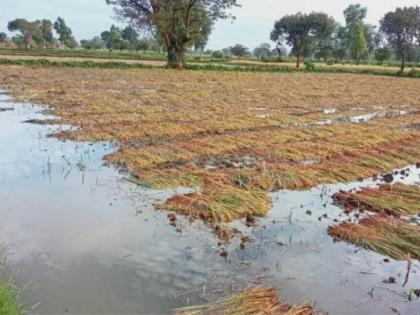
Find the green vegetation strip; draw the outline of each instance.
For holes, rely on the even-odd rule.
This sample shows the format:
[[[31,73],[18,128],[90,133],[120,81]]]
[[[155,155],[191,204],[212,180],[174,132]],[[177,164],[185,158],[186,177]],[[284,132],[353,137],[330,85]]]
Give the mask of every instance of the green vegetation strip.
[[[261,65],[255,66],[236,66],[208,64],[189,64],[184,68],[188,70],[205,71],[240,72],[260,72],[281,73],[304,72],[329,73],[338,73],[361,74],[388,76],[404,77],[411,78],[420,78],[420,71],[413,69],[403,73],[385,69],[371,69],[367,68],[359,69],[355,68],[321,67],[316,67],[310,71],[303,69],[298,69],[287,66],[265,66]],[[67,67],[82,68],[97,68],[112,69],[116,68],[127,69],[141,69],[166,68],[162,66],[142,64],[131,64],[123,62],[108,62],[80,61],[54,61],[46,59],[14,59],[0,58],[0,65],[18,65],[41,66]]]
[[[18,315],[22,314],[22,310],[19,301],[19,294],[17,289],[11,279],[6,279],[0,274],[0,315]]]

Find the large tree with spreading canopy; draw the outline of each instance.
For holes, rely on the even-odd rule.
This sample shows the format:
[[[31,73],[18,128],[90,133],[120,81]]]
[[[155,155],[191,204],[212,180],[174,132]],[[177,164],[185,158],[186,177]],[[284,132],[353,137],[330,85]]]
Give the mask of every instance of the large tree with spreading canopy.
[[[393,12],[389,12],[381,19],[380,24],[381,25],[380,30],[386,37],[389,43],[396,51],[401,60],[401,72],[404,71],[406,58],[410,51],[413,50],[416,45],[420,46],[420,7],[406,7],[402,8],[398,8]]]
[[[151,32],[163,42],[167,53],[168,66],[174,68],[182,68],[184,64],[185,51],[192,46],[204,36],[208,36],[209,25],[218,19],[228,18],[227,10],[232,7],[237,5],[237,0],[104,0],[110,5],[114,6],[117,16],[128,22],[133,26],[141,30]]]
[[[301,59],[311,50],[312,46],[316,40],[324,39],[331,36],[335,28],[335,22],[333,18],[324,13],[313,12],[309,14],[296,13],[298,14],[284,16],[279,20],[275,22],[274,28],[271,34],[271,39],[279,45],[282,45],[285,41],[287,45],[291,46],[293,55],[296,56],[296,67],[299,68]]]

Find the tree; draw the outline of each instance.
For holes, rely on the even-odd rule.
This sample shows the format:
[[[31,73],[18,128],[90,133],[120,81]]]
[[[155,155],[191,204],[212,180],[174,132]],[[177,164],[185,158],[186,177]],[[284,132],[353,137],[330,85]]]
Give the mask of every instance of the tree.
[[[375,59],[378,63],[378,64],[382,65],[384,61],[389,60],[391,57],[391,50],[387,47],[382,47],[384,48],[379,48],[375,49]]]
[[[146,51],[150,49],[151,47],[149,40],[144,38],[139,40],[138,40],[136,44],[135,49],[139,51]]]
[[[123,30],[119,29],[116,25],[112,25],[109,31],[101,32],[101,38],[105,44],[105,47],[111,50],[113,49],[122,50],[132,50],[137,43],[138,39],[131,31],[133,30],[126,30],[128,29]],[[128,37],[131,41],[127,40]],[[124,34],[125,31],[125,36]]]
[[[349,50],[351,57],[355,60],[356,64],[360,64],[361,58],[365,56],[368,50],[368,38],[370,44],[372,41],[372,27],[364,23],[364,19],[366,18],[367,14],[367,8],[363,7],[359,4],[350,4],[343,12],[346,23],[344,35],[345,47]]]
[[[345,18],[346,24],[346,25],[352,27],[358,25],[363,24],[363,20],[366,18],[367,14],[367,8],[363,7],[359,4],[350,4],[343,12]]]
[[[240,44],[237,44],[229,48],[230,54],[237,57],[246,57],[250,55],[250,52],[248,48]]]
[[[63,18],[59,17],[54,24],[54,28],[55,30],[59,36],[59,40],[61,44],[64,47],[71,48],[76,48],[77,46],[77,42],[73,36],[72,35],[72,31],[66,24]]]
[[[288,15],[275,22],[274,29],[271,34],[271,40],[275,41],[278,45],[283,43],[285,41],[288,45],[292,47],[292,54],[297,58],[296,67],[299,69],[301,58],[309,54],[311,47],[316,39],[331,37],[334,29],[333,25],[335,24],[334,20],[325,13],[319,13],[313,12],[309,14],[298,13],[294,15]]]
[[[9,22],[8,25],[8,30],[12,32],[16,32],[16,31],[20,32],[20,36],[17,36],[21,39],[16,39],[16,42],[20,42],[26,49],[30,48],[31,46],[35,46],[43,41],[42,32],[40,28],[40,22],[38,21],[34,22],[30,22],[25,19],[20,18]]]
[[[137,32],[133,27],[129,26],[127,26],[122,32],[122,39],[123,39],[129,42],[134,46],[135,46],[139,38],[139,34]]]
[[[209,19],[213,22],[217,19],[223,18],[227,18],[226,10],[237,5],[237,0],[105,0],[108,4],[114,6],[116,14],[124,20],[128,20],[133,26],[139,29],[151,32],[164,43],[167,55],[168,67],[181,69],[184,65],[185,61],[185,53],[187,49],[193,46],[196,41],[205,35]]]
[[[365,30],[363,26],[364,25],[357,25],[352,29],[351,38],[351,53],[353,58],[356,62],[357,65],[359,65],[362,57],[366,54],[367,50],[367,42],[365,36]]]
[[[199,29],[195,32],[191,33],[193,34],[191,40],[195,49],[195,50],[199,50],[203,51],[208,42],[213,26],[214,22],[207,13],[202,6],[196,11],[195,17],[194,18],[201,21]]]
[[[380,20],[380,29],[385,35],[389,43],[396,51],[401,60],[401,67],[400,72],[404,71],[406,58],[409,53],[414,49],[415,43],[420,44],[420,7],[405,7],[403,8],[398,8],[393,12],[389,12]]]
[[[211,53],[211,57],[214,59],[223,59],[224,57],[224,55],[222,51],[218,50],[215,51]]]
[[[258,58],[259,59],[265,59],[265,60],[269,58],[271,54],[271,45],[268,43],[263,43],[256,47],[253,52],[254,56]]]
[[[90,40],[81,40],[81,46],[84,48],[89,50],[102,49],[105,47],[104,43],[100,37],[96,36]]]
[[[2,32],[0,32],[0,43],[5,43],[8,39],[8,37],[6,33]]]
[[[41,34],[42,32],[43,46],[46,47],[50,47],[54,46],[55,42],[56,42],[53,35],[53,24],[50,20],[44,19],[40,22]]]

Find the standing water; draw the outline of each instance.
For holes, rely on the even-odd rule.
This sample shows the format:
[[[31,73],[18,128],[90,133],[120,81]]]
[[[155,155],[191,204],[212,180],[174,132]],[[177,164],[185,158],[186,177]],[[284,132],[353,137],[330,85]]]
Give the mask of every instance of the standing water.
[[[21,122],[30,119],[45,119],[40,106],[13,103],[6,95],[0,95],[0,108],[14,109],[0,112],[0,241],[7,254],[7,270],[14,278],[22,293],[21,299],[30,314],[166,314],[178,307],[212,300],[232,290],[244,289],[256,283],[265,283],[279,290],[280,295],[292,303],[315,301],[318,309],[334,314],[394,314],[393,309],[405,314],[420,314],[420,301],[407,301],[407,290],[420,287],[420,269],[417,263],[413,265],[407,287],[402,287],[407,267],[406,262],[384,261],[385,257],[341,242],[335,243],[326,233],[333,218],[340,218],[341,210],[332,205],[331,195],[340,189],[374,185],[372,181],[319,187],[308,191],[283,191],[273,194],[273,209],[256,227],[248,228],[241,221],[233,224],[249,234],[252,240],[242,250],[235,239],[230,246],[228,259],[220,257],[217,239],[203,223],[177,219],[180,223],[176,228],[170,225],[165,213],[154,210],[153,205],[173,195],[177,191],[155,191],[138,187],[124,180],[124,175],[111,167],[103,165],[103,156],[116,150],[116,145],[108,142],[93,143],[62,141],[45,136],[58,130],[57,126],[35,125]],[[403,180],[411,183],[419,180],[419,170],[412,166],[411,175]],[[397,284],[384,284],[389,277],[396,277]]]

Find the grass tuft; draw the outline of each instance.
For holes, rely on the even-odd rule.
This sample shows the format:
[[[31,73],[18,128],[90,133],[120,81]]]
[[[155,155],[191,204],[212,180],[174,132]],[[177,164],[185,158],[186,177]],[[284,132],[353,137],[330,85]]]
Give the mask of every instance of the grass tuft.
[[[22,308],[19,302],[19,293],[12,280],[3,278],[3,275],[0,275],[0,315],[20,315],[23,313]]]

